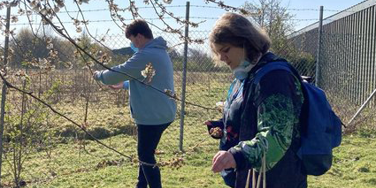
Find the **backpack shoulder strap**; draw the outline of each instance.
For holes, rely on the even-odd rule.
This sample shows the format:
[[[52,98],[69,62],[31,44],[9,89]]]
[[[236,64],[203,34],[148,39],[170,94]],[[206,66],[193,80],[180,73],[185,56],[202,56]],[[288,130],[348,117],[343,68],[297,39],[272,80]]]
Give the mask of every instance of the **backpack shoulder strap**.
[[[254,76],[253,83],[258,84],[263,76],[270,72],[274,70],[285,70],[292,73],[296,76],[302,81],[302,79],[299,74],[285,59],[281,58],[270,52],[269,52],[262,56],[262,57],[259,61],[260,63],[265,62],[266,62],[266,64],[262,66],[253,74],[255,74]]]
[[[302,78],[296,69],[284,59],[279,57],[274,54],[270,52],[269,52],[262,56],[262,57],[259,62],[268,62],[256,71],[255,76],[253,82],[257,84],[257,82],[258,84],[263,76],[271,71],[276,70],[285,70],[290,72],[299,79],[301,83],[303,83],[303,79]]]
[[[269,53],[263,56],[260,61],[266,61],[267,63],[261,67],[254,73],[254,77],[252,81],[252,86],[251,86],[253,93],[256,87],[260,82],[263,76],[264,76],[270,72],[276,70],[284,70],[290,73],[296,77],[299,81],[302,86],[303,93],[304,97],[306,92],[305,92],[303,79],[302,78],[296,69],[284,59],[274,55],[275,54]],[[254,101],[254,105],[255,105],[259,104],[261,99],[256,100]]]
[[[264,76],[268,73],[275,70],[285,70],[294,74],[295,75],[290,66],[286,61],[279,61],[277,62],[273,62],[271,63],[269,62],[258,70],[255,74],[254,81],[252,81],[256,84],[258,84],[262,78]]]
[[[243,95],[248,96],[245,98],[253,98],[252,96],[254,93],[255,87],[258,85],[262,78],[264,76],[268,73],[274,70],[285,70],[291,73],[297,77],[301,82],[302,84],[302,79],[297,71],[284,59],[277,56],[270,52],[269,52],[262,56],[262,57],[259,61],[259,68],[256,68],[255,72],[252,73],[250,72],[246,82],[249,87],[245,87],[247,88],[243,93]],[[251,78],[250,74],[252,74],[254,78]],[[255,104],[258,102],[254,101],[253,103]]]

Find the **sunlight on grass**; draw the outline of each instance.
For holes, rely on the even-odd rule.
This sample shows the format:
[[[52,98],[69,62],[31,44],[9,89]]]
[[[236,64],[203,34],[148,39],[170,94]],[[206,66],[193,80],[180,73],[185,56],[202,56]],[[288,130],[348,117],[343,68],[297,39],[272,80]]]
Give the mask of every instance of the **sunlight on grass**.
[[[138,164],[129,160],[89,139],[76,127],[59,118],[53,118],[55,136],[59,136],[60,141],[53,144],[50,149],[37,148],[30,151],[24,161],[22,178],[28,187],[81,187],[85,188],[102,187],[135,187],[138,171]],[[180,168],[165,166],[161,167],[163,186],[169,188],[195,188],[199,187],[216,188],[226,188],[219,174],[214,174],[211,170],[211,161],[218,148],[218,140],[214,140],[208,135],[206,126],[202,122],[211,119],[218,119],[222,116],[218,111],[204,110],[187,104],[184,125],[184,152],[179,151],[180,126],[179,117],[181,112],[177,112],[177,119],[165,132],[159,144],[157,158],[158,162],[167,162],[177,158],[183,158],[183,163]],[[334,163],[330,171],[323,176],[315,177],[309,177],[309,188],[353,188],[376,187],[376,145],[376,139],[373,132],[368,130],[359,130],[358,132],[345,136],[341,146],[334,150]],[[92,104],[88,119],[89,125],[88,130],[100,138],[102,142],[130,157],[137,158],[136,146],[137,131],[133,122],[129,117],[129,108],[125,106],[116,106],[103,102],[96,104]],[[212,84],[209,91],[204,85],[195,83],[187,86],[187,100],[209,107],[214,108],[216,102],[224,100],[227,84]],[[82,104],[77,103],[76,106],[61,104],[60,109],[68,114],[72,119],[82,120]],[[7,154],[3,167],[2,182],[6,185],[11,185],[13,178],[10,168],[12,164]]]

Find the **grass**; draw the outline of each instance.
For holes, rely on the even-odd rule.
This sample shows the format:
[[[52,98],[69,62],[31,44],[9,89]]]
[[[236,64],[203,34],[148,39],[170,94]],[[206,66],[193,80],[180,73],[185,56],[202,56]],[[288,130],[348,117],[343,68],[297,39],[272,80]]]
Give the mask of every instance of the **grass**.
[[[376,149],[375,151],[376,143],[375,132],[370,130],[371,131],[369,135],[361,133],[363,131],[360,131],[354,134],[345,136],[340,147],[336,148],[334,151],[334,163],[330,171],[325,174],[325,175],[317,177],[309,177],[310,187],[325,187],[329,188],[340,187],[356,187],[354,188],[376,187]]]
[[[67,144],[59,144],[54,148],[50,157],[43,152],[37,152],[30,155],[24,166],[24,179],[29,187],[125,187],[133,187],[136,182],[137,174],[137,164],[130,162],[116,154],[104,148],[93,141],[86,141],[85,151],[79,143],[71,141]],[[176,157],[181,157],[185,160],[181,168],[176,169],[169,166],[165,166],[161,168],[163,185],[168,188],[195,187],[225,187],[219,175],[212,173],[210,169],[212,156],[216,153],[217,143],[206,135],[206,130],[201,128],[200,125],[187,125],[187,130],[194,129],[195,131],[186,131],[184,144],[185,152],[183,153],[177,151],[178,141],[171,138],[171,134],[176,135],[178,128],[178,124],[176,121],[167,131],[162,140],[158,150],[163,154],[157,155],[159,161],[167,161]],[[315,177],[309,177],[309,187],[318,188],[335,188],[339,187],[348,188],[376,187],[376,152],[374,148],[376,147],[376,141],[375,137],[365,136],[362,134],[352,134],[344,137],[342,145],[334,150],[334,163],[330,171],[323,176]],[[136,142],[134,136],[124,135],[118,135],[102,140],[106,143],[124,153],[134,156],[136,151],[135,146]],[[7,182],[11,181],[11,177],[9,173],[5,173],[2,178]],[[109,161],[108,165],[101,166],[99,165]],[[4,172],[9,172],[9,167],[4,169]],[[192,134],[195,134],[197,138],[193,138]]]
[[[38,152],[30,155],[24,166],[24,179],[30,187],[133,187],[136,181],[137,175],[137,164],[133,163],[109,150],[104,148],[93,141],[88,141],[84,148],[78,143],[72,141],[67,144],[59,144],[54,148],[49,158],[44,152]],[[162,154],[157,155],[159,161],[167,161],[179,156],[185,159],[182,167],[178,169],[167,166],[161,168],[164,187],[218,187],[221,183],[221,179],[210,171],[210,164],[211,158],[216,151],[216,143],[209,139],[203,139],[203,143],[197,143],[193,140],[184,144],[187,152],[183,153],[178,152],[178,139],[175,144],[171,144],[172,139],[168,134],[176,134],[178,124],[175,122],[166,132],[159,147]],[[136,152],[136,142],[134,136],[124,135],[118,135],[113,137],[101,140],[107,144],[126,154],[135,156]],[[105,161],[109,161],[114,162],[110,165],[99,166]],[[10,181],[10,174],[7,173],[2,177]],[[9,171],[8,167],[3,171]],[[207,137],[207,135],[201,134],[203,136]],[[204,132],[206,130],[200,129]]]
[[[134,187],[137,178],[138,164],[119,155],[90,140],[83,140],[72,138],[76,133],[83,134],[78,129],[61,118],[54,117],[50,119],[50,123],[54,125],[52,129],[60,136],[69,136],[62,142],[56,142],[50,150],[31,149],[24,160],[22,178],[26,183],[27,187],[59,187],[63,188],[76,187],[90,188],[95,187]],[[210,110],[208,111],[187,104],[184,123],[184,152],[179,152],[179,139],[180,135],[179,118],[180,112],[178,112],[176,121],[166,130],[159,145],[157,158],[159,162],[169,162],[181,157],[184,163],[177,167],[167,166],[161,167],[163,185],[167,188],[195,188],[199,187],[216,188],[225,188],[224,184],[220,176],[211,172],[211,161],[218,148],[218,141],[211,138],[208,134],[203,122],[209,119],[217,119],[221,116],[218,112]],[[369,130],[360,130],[350,135],[344,136],[342,145],[334,150],[334,164],[330,171],[320,177],[309,177],[309,187],[316,188],[351,188],[376,187],[376,144],[375,131]],[[87,121],[89,125],[88,129],[102,137],[101,141],[121,152],[132,157],[136,157],[136,140],[134,124],[129,117],[129,108],[115,105],[106,100],[99,103],[90,103]],[[187,100],[208,107],[213,107],[216,102],[224,99],[227,85],[211,83],[210,88],[201,84],[193,83],[187,86]],[[82,122],[84,114],[84,103],[78,100],[73,104],[55,104],[55,107],[77,122]],[[2,182],[4,187],[12,186],[11,164],[5,160],[2,171]],[[181,92],[178,87],[177,92]]]

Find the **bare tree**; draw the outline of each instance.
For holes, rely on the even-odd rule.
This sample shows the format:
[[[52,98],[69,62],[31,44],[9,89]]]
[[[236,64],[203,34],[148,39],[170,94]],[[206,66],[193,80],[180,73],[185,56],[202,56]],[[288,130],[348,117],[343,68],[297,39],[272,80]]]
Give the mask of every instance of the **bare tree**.
[[[287,36],[293,31],[294,27],[294,23],[290,20],[295,16],[288,12],[287,7],[281,6],[281,0],[258,0],[258,2],[246,2],[243,8],[249,11],[256,12],[259,14],[252,14],[250,15],[262,28],[266,30],[272,41],[272,50],[276,53],[281,55],[285,55],[287,53],[286,49],[289,45],[288,46]]]
[[[35,37],[29,29],[23,27],[11,41],[10,46],[10,48],[15,49],[11,64],[14,67],[20,67],[23,61],[31,61],[32,58],[40,59],[45,58],[47,58],[49,52],[47,48],[46,47],[46,42],[42,40],[43,36],[39,35],[38,37]]]
[[[214,63],[208,54],[203,51],[199,49],[191,48],[189,48],[188,51],[189,60],[188,68],[194,69],[192,70],[196,71],[200,71],[198,72],[205,71],[212,71],[214,68]],[[189,66],[190,64],[192,66],[190,67]]]
[[[255,22],[259,24],[259,26],[266,30],[272,41],[271,50],[278,55],[283,57],[289,60],[298,70],[301,74],[312,77],[314,74],[314,67],[315,61],[312,55],[301,51],[296,48],[292,42],[293,41],[287,37],[294,31],[294,23],[291,19],[295,16],[289,12],[287,7],[286,7],[281,4],[282,0],[258,0],[258,2],[246,2],[243,8],[249,11],[258,12],[258,14],[254,14],[250,15]]]

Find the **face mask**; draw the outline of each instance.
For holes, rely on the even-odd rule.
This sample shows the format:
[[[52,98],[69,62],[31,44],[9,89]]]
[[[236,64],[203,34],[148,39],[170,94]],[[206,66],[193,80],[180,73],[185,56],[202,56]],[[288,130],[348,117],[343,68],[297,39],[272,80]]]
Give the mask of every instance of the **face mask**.
[[[248,73],[253,67],[250,62],[246,61],[243,62],[243,63],[233,70],[233,73],[235,77],[236,78],[240,80],[244,80],[247,77]]]
[[[138,52],[140,50],[136,47],[135,47],[134,43],[132,41],[130,45],[131,49],[135,52]]]

